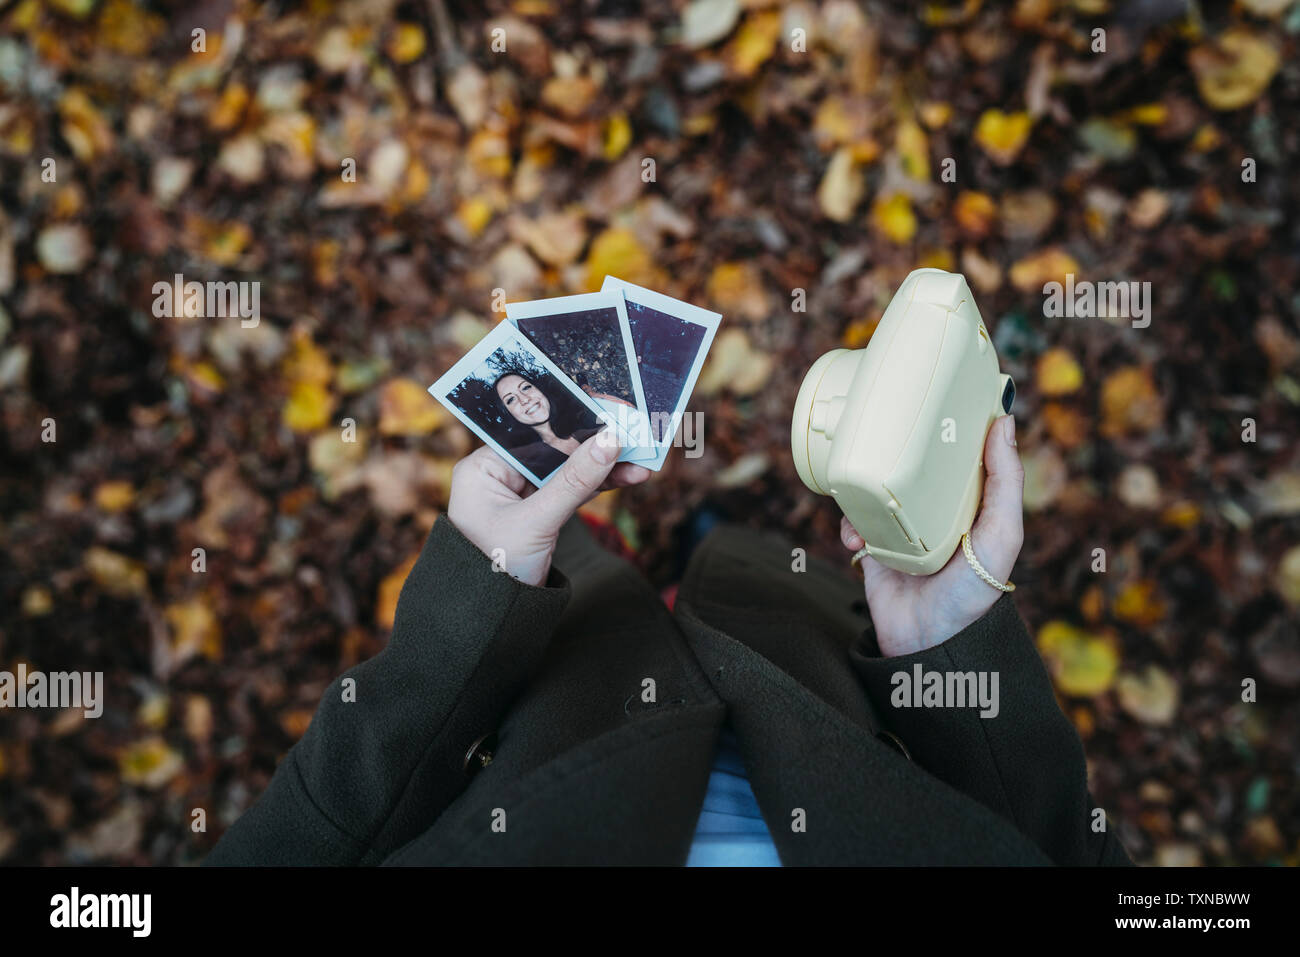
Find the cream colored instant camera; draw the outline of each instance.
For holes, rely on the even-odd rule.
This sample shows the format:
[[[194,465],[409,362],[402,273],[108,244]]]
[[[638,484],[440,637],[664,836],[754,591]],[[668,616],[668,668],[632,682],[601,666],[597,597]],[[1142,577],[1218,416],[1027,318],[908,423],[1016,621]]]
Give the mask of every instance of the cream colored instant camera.
[[[804,380],[793,411],[791,450],[800,479],[815,493],[832,496],[864,539],[867,553],[886,566],[915,575],[930,575],[944,566],[971,525],[982,492],[984,443],[991,423],[1011,408],[1016,388],[1010,377],[1000,373],[996,352],[964,276],[929,267],[911,272],[892,299],[865,350],[836,349],[817,360]]]

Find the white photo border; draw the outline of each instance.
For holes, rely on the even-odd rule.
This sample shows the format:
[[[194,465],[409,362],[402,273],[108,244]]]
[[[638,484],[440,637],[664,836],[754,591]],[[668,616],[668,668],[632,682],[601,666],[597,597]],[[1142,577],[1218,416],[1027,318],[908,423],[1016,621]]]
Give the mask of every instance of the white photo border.
[[[519,330],[510,323],[504,321],[499,323],[431,386],[426,390],[460,421],[535,486],[540,488],[558,474],[560,469],[556,468],[544,479],[540,478],[493,438],[484,429],[447,397],[450,390],[478,371],[485,363],[487,358],[509,341],[517,341],[565,388],[601,423],[615,429],[621,443],[626,441],[626,436],[604,409],[600,407]]]
[[[517,328],[519,319],[540,318],[613,308],[616,312],[636,408],[643,421],[636,424],[638,431],[644,427],[646,437],[651,439],[649,414],[633,343],[624,298],[615,292],[602,290],[597,292],[535,300],[505,303],[506,319]],[[644,462],[654,460],[658,454],[657,444],[627,447],[619,454],[618,461]]]
[[[620,291],[625,299],[704,328],[704,335],[685,381],[676,406],[671,413],[672,431],[659,446],[659,453],[653,463],[641,462],[653,470],[660,469],[675,442],[687,407],[721,321],[722,315],[608,275],[602,283],[602,291],[611,290]]]

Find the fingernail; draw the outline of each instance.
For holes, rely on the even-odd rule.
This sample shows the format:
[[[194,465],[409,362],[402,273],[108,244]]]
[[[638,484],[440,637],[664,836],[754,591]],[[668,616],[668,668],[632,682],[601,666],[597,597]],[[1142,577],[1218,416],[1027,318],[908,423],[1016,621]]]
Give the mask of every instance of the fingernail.
[[[620,451],[620,447],[612,430],[607,428],[596,435],[591,451],[592,456],[599,464],[609,464],[616,458]]]
[[[1014,415],[1008,415],[1004,428],[1004,435],[1008,444],[1012,446],[1017,446],[1015,431],[1015,419]]]

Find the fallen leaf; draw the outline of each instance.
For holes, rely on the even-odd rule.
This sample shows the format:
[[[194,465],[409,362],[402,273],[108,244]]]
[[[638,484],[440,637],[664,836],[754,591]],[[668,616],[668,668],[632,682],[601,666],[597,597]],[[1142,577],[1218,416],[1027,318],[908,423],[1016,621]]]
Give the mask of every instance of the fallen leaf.
[[[1287,550],[1279,563],[1275,579],[1275,585],[1278,592],[1287,603],[1294,607],[1300,607],[1300,545],[1296,545]]]
[[[840,147],[832,156],[817,190],[817,201],[824,215],[837,222],[847,222],[852,216],[865,191],[865,181],[851,147]]]
[[[1068,274],[1078,275],[1080,268],[1076,260],[1061,248],[1054,246],[1021,259],[1011,266],[1010,278],[1013,285],[1022,292],[1030,292],[1041,293],[1044,286],[1050,282],[1064,283]]]
[[[37,255],[43,267],[51,273],[62,274],[78,273],[83,269],[94,253],[86,227],[76,224],[64,223],[50,226],[42,230],[37,239],[36,246]]]
[[[322,385],[311,381],[300,381],[293,384],[282,410],[282,422],[295,432],[303,433],[315,431],[328,423],[334,407],[334,398]]]
[[[449,419],[449,415],[440,403],[436,401],[430,393],[416,381],[406,378],[398,378],[386,383],[380,396],[380,414],[379,431],[384,436],[422,436],[431,434],[443,425]]]
[[[717,335],[695,390],[701,397],[715,394],[724,388],[738,396],[752,395],[765,385],[774,367],[774,357],[752,346],[749,337],[742,328],[727,328]]]
[[[740,16],[741,6],[739,0],[692,0],[683,11],[681,26],[681,41],[688,49],[698,49],[712,45],[729,34],[735,26]]]
[[[651,289],[659,285],[660,273],[648,251],[629,228],[613,227],[602,232],[592,242],[586,265],[587,288],[592,291],[599,290],[606,275],[613,276]]]
[[[764,291],[762,278],[757,268],[750,262],[730,262],[717,265],[710,276],[707,286],[707,296],[714,307],[725,316],[735,316],[750,321],[762,320],[769,315],[769,306]]]
[[[1163,405],[1157,392],[1149,369],[1129,365],[1110,374],[1102,384],[1100,400],[1101,412],[1100,435],[1111,438],[1128,433],[1149,431],[1163,423]]]
[[[101,483],[95,489],[94,496],[95,506],[104,511],[114,513],[124,511],[134,505],[135,495],[134,488],[130,481],[123,480],[114,480]]]
[[[1057,347],[1049,350],[1038,359],[1036,370],[1036,378],[1041,395],[1055,397],[1066,395],[1078,390],[1083,382],[1083,370],[1067,349]]]
[[[1167,611],[1165,603],[1159,596],[1156,583],[1148,579],[1143,579],[1127,584],[1120,592],[1112,604],[1114,615],[1121,620],[1142,628],[1147,628],[1160,622],[1165,618]]]
[[[1006,113],[997,109],[988,109],[979,117],[974,134],[975,140],[993,160],[1001,165],[1010,165],[1023,149],[1033,125],[1033,119],[1025,111]]]
[[[1038,633],[1037,645],[1060,692],[1070,697],[1096,697],[1109,689],[1114,681],[1119,663],[1119,653],[1117,644],[1111,635],[1090,633],[1061,620],[1053,620],[1044,624]]]
[[[1169,725],[1176,715],[1179,701],[1179,690],[1177,682],[1168,672],[1154,664],[1148,664],[1140,673],[1121,673],[1116,682],[1116,691],[1119,702],[1124,711],[1144,724],[1155,725]]]
[[[874,227],[893,243],[901,245],[907,243],[915,236],[918,226],[917,219],[913,211],[910,196],[900,192],[884,197],[878,197],[872,205],[871,214],[871,221]]]
[[[83,554],[83,565],[95,583],[108,594],[120,598],[138,597],[146,591],[148,583],[146,571],[142,564],[119,553],[97,546],[92,546]]]
[[[1026,511],[1040,511],[1052,505],[1065,489],[1068,479],[1068,472],[1065,464],[1058,452],[1050,446],[1044,445],[1022,454],[1022,464],[1025,476],[1024,481],[1023,503]]]
[[[1215,41],[1193,48],[1187,56],[1202,99],[1212,108],[1224,111],[1239,109],[1256,101],[1270,84],[1280,65],[1279,53],[1268,39],[1245,28],[1235,27],[1227,31]]]
[[[183,768],[184,762],[180,753],[170,747],[161,736],[153,736],[135,743],[126,749],[119,758],[119,768],[123,782],[130,785],[137,785],[152,789],[161,788]]]
[[[183,601],[168,605],[163,613],[170,630],[170,650],[173,667],[197,655],[201,655],[213,661],[220,660],[222,652],[222,635],[220,626],[211,604],[211,599],[205,594],[200,594]]]

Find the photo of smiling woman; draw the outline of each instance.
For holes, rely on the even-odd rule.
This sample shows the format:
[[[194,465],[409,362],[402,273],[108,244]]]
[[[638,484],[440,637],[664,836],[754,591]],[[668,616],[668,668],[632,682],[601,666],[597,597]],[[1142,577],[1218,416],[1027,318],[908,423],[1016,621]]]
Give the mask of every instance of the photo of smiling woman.
[[[493,352],[477,370],[448,392],[448,398],[523,466],[543,480],[564,463],[583,441],[600,431],[602,425],[592,412],[569,393],[569,389],[520,346],[513,343]]]

